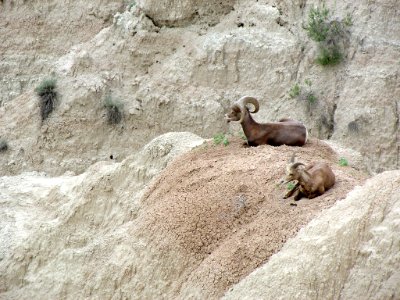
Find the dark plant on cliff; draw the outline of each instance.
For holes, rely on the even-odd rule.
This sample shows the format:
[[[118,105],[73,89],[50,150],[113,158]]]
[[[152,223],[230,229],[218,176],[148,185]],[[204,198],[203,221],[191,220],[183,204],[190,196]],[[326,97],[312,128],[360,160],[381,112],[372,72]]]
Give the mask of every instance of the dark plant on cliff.
[[[311,88],[312,84],[311,80],[307,79],[305,79],[303,84],[296,83],[290,90],[289,92],[289,96],[294,99],[304,100],[306,101],[308,110],[310,110],[313,106],[318,100],[315,94]]]
[[[309,37],[313,40],[318,43],[319,52],[316,61],[319,64],[325,66],[338,64],[343,58],[344,43],[348,37],[346,28],[352,25],[351,15],[347,15],[344,19],[340,21],[331,19],[329,10],[324,6],[321,8],[311,8],[308,17],[308,24],[304,28],[307,32]]]
[[[46,119],[51,113],[54,109],[55,105],[55,102],[57,98],[57,93],[55,89],[56,87],[56,79],[52,78],[50,79],[46,79],[41,82],[36,88],[35,91],[39,97],[39,102],[40,110],[42,121]]]
[[[106,108],[107,112],[107,120],[108,124],[112,124],[111,125],[120,123],[122,119],[122,103],[112,98],[110,93],[108,93],[105,98],[104,101],[104,107]]]
[[[8,147],[8,145],[5,139],[1,138],[0,139],[0,152],[4,152],[7,151]]]

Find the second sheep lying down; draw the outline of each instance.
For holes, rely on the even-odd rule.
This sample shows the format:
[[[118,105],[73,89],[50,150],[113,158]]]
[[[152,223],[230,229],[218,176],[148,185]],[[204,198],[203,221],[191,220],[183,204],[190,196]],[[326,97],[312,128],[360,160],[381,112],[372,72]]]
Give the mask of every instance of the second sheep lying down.
[[[293,195],[297,191],[296,195],[294,196],[294,200],[299,201],[303,196],[311,199],[323,194],[327,190],[331,188],[335,183],[335,176],[332,170],[329,165],[323,162],[314,162],[308,165],[307,166],[300,162],[295,162],[295,156],[292,156],[291,160],[287,166],[286,171],[286,176],[283,182],[289,182],[297,179],[297,183],[292,190],[291,190],[284,196],[284,200],[285,199]]]

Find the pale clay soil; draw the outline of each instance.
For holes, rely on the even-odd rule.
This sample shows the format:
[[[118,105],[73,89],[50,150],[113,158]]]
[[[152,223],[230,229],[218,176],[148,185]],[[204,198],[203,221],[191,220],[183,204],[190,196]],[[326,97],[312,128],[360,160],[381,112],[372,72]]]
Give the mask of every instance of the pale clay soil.
[[[264,263],[304,226],[321,211],[330,207],[337,201],[345,198],[346,194],[356,186],[363,183],[368,176],[351,167],[343,167],[338,164],[339,157],[328,145],[318,139],[312,139],[303,147],[273,146],[247,147],[239,137],[234,137],[228,146],[215,146],[211,141],[178,158],[166,168],[148,190],[143,199],[144,208],[139,215],[140,231],[152,246],[163,252],[168,251],[178,253],[186,269],[184,274],[178,277],[182,280],[176,293],[181,295],[186,286],[195,286],[200,289],[209,289],[209,296],[219,297],[231,286],[259,266]],[[310,200],[304,198],[294,203],[293,197],[284,200],[283,196],[287,191],[285,186],[279,186],[278,182],[284,175],[286,163],[294,151],[300,162],[308,163],[313,160],[324,161],[330,164],[336,176],[336,185],[323,195]]]

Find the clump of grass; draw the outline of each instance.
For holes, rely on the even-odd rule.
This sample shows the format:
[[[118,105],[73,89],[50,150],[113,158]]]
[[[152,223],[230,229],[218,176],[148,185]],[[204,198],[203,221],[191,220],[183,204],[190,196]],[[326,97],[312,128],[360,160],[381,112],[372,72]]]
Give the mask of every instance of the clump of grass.
[[[313,92],[309,92],[306,97],[307,101],[311,104],[314,104],[317,100],[317,99]]]
[[[308,17],[308,25],[305,29],[308,33],[309,37],[316,42],[320,42],[325,41],[328,35],[329,31],[329,25],[328,21],[329,11],[324,5],[322,8],[317,8],[311,7]]]
[[[311,88],[312,84],[311,80],[307,79],[304,80],[304,85],[299,85],[301,84],[297,83],[291,88],[289,92],[289,96],[292,98],[297,98],[301,100],[307,100],[307,102],[310,106],[316,103],[317,102],[317,98]]]
[[[57,93],[55,89],[56,87],[56,79],[52,78],[48,79],[46,79],[41,82],[35,89],[36,94],[38,95],[40,100],[39,102],[40,112],[42,120],[43,121],[48,118],[48,117],[54,109],[55,105],[55,102],[57,98]]]
[[[134,0],[130,1],[127,1],[127,8],[128,12],[133,6],[136,6],[136,1]]]
[[[213,140],[215,145],[218,145],[222,143],[225,146],[229,145],[229,141],[227,137],[223,133],[219,133],[219,134],[214,135]]]
[[[5,139],[0,139],[0,152],[4,152],[8,150],[8,144]]]
[[[317,63],[323,66],[332,65],[337,65],[341,61],[343,56],[338,47],[334,46],[329,47],[325,47],[321,46],[320,49],[319,53],[316,59]]]
[[[295,98],[300,95],[301,89],[298,83],[296,83],[291,89],[290,88],[289,95],[291,98]]]
[[[348,166],[348,162],[346,158],[342,157],[339,159],[339,165],[342,166]]]
[[[342,21],[345,26],[348,27],[352,26],[353,24],[352,16],[348,13],[344,19]]]
[[[107,120],[108,124],[112,125],[120,123],[122,119],[122,109],[123,105],[119,101],[112,98],[111,94],[107,94],[104,100],[104,107],[106,108],[107,112]]]
[[[290,191],[294,189],[295,185],[294,183],[290,182],[287,184],[287,190]]]
[[[350,27],[352,23],[351,15],[348,14],[343,20],[339,21],[330,19],[330,12],[323,4],[323,8],[311,8],[308,17],[308,23],[305,29],[311,39],[318,43],[319,52],[315,62],[323,66],[335,65],[341,62],[343,58],[341,42],[346,36],[346,32],[345,27]]]

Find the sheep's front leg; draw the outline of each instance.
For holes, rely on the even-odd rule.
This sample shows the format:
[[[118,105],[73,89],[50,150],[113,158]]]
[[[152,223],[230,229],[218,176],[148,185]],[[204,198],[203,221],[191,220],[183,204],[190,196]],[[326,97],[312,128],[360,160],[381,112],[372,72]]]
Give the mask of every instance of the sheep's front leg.
[[[324,194],[325,190],[326,189],[322,186],[323,187],[319,187],[318,189],[314,191],[309,193],[308,198],[311,199],[312,199],[321,195]]]
[[[294,196],[294,200],[297,201],[298,201],[306,195],[300,190],[302,189],[299,189],[297,194]]]
[[[301,184],[297,183],[296,184],[291,190],[287,192],[283,198],[284,199],[286,199],[292,196],[296,191],[297,190],[298,190],[300,185]]]

